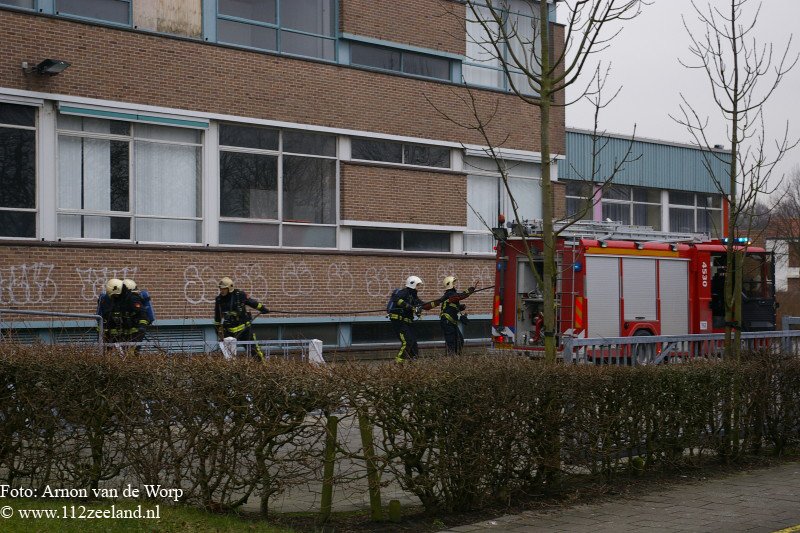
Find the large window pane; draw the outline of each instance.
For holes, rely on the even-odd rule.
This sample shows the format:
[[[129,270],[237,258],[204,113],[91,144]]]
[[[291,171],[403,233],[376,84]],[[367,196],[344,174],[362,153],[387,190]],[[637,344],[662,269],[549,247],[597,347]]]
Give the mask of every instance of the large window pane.
[[[619,185],[612,185],[607,186],[603,191],[602,195],[603,199],[631,201],[631,188],[627,186]]]
[[[369,323],[357,322],[352,324],[351,329],[351,342],[353,345],[362,344],[385,343],[396,343],[397,337],[388,320],[381,321],[383,322]]]
[[[661,191],[656,189],[633,187],[633,200],[638,202],[655,203],[660,204],[661,200]]]
[[[279,131],[266,128],[227,124],[220,125],[219,140],[220,145],[260,149],[267,150],[278,150],[279,140]]]
[[[322,340],[324,345],[335,346],[339,344],[338,333],[338,325],[334,324],[300,324],[296,325],[286,325],[282,327],[281,336],[282,340],[300,340],[317,339]]]
[[[499,178],[488,176],[469,175],[467,183],[467,227],[471,230],[484,230],[489,231],[487,224],[491,227],[496,222],[499,211],[499,200],[501,184]],[[491,247],[490,249],[482,251],[491,251]]]
[[[670,231],[677,232],[695,232],[694,216],[695,212],[693,209],[671,208],[669,210]],[[670,193],[670,197],[672,200],[672,193]]]
[[[0,127],[0,207],[17,208],[34,208],[36,204],[36,168],[35,131]]]
[[[283,225],[283,245],[291,247],[319,247],[332,248],[336,246],[336,227],[306,226]]]
[[[277,164],[278,160],[276,156],[256,154],[225,152],[220,153],[220,214],[224,217],[278,219],[277,176]]]
[[[568,197],[566,200],[566,210],[568,218],[572,219],[576,218],[580,220],[591,220],[593,216],[593,207],[590,200],[587,198],[572,198]]]
[[[404,231],[404,250],[409,251],[421,251],[446,252],[450,251],[450,233],[419,231]]]
[[[602,202],[602,216],[604,220],[609,219],[616,222],[620,222],[627,225],[631,224],[631,208],[630,203],[624,203],[620,204],[616,203]]]
[[[522,220],[531,220],[539,218],[538,214],[540,210],[541,202],[541,188],[538,180],[518,178],[509,178],[508,181],[510,192],[517,204],[517,212]],[[499,178],[495,178],[500,181],[503,189],[504,199],[503,211],[506,215],[507,219],[513,218],[514,212],[511,203],[511,199],[506,191],[504,186]],[[486,219],[490,221],[495,219]]]
[[[333,36],[334,6],[333,0],[290,0],[281,2],[281,26],[284,27],[321,35]]]
[[[325,224],[332,224],[336,222],[336,164],[334,160],[292,156],[283,156],[283,221]]]
[[[57,123],[58,129],[82,132],[87,132],[126,136],[130,134],[130,124],[125,122],[62,114],[58,116]]]
[[[401,250],[401,231],[391,230],[374,229],[352,228],[352,248],[379,249],[388,249]]]
[[[66,209],[82,209],[100,211],[129,211],[129,142],[62,136],[59,139],[59,207]]]
[[[56,0],[56,14],[66,14],[107,21],[121,24],[130,25],[130,3],[126,1],[116,0]]]
[[[633,212],[634,214],[633,225],[641,225],[650,226],[659,231],[661,227],[661,210],[660,206],[655,205],[633,204]]]
[[[313,133],[294,131],[285,131],[283,134],[283,152],[297,153],[336,157],[336,137],[332,135],[317,134]]]
[[[59,214],[58,217],[58,229],[59,237],[64,238],[114,239],[115,240],[130,240],[131,236],[130,229],[130,218],[124,217],[88,216]]]
[[[404,145],[403,148],[405,164],[445,168],[450,168],[450,150],[447,148],[416,145]]]
[[[136,196],[136,214],[184,217],[199,217],[201,197],[200,185],[201,167],[201,147],[140,142],[135,142]],[[186,242],[193,242],[194,237],[190,235]]]
[[[402,71],[406,73],[411,74],[435,78],[449,80],[450,78],[450,63],[447,59],[430,56],[408,52],[404,52],[402,62]]]
[[[383,69],[399,71],[401,67],[401,55],[399,51],[395,51],[390,49],[356,43],[351,43],[350,48],[351,64],[366,66]]]
[[[0,210],[0,236],[7,237],[31,238],[36,237],[36,214],[31,212],[24,212],[4,211]]]
[[[220,15],[223,15],[272,24],[276,23],[276,4],[277,0],[218,0],[218,11]]]
[[[0,103],[0,124],[14,125],[34,127],[35,125],[35,109],[34,107],[11,104]]]
[[[279,243],[279,225],[226,222],[221,222],[219,226],[219,239],[221,244],[255,245],[258,246],[277,246]]]
[[[464,64],[462,67],[462,73],[465,83],[472,85],[496,88],[503,88],[504,84],[503,71],[472,65]]]
[[[464,236],[463,243],[464,251],[471,253],[492,253],[495,242],[494,237],[490,234],[465,234]]]
[[[281,52],[285,53],[330,60],[335,59],[335,41],[331,39],[297,33],[286,31],[281,31]]]
[[[467,31],[466,56],[470,62],[478,63],[483,67],[491,67],[500,68],[501,64],[496,51],[492,43],[499,40],[499,24],[492,18],[489,8],[476,6],[474,10],[477,14],[473,13],[473,7],[467,8]]]
[[[352,158],[356,159],[400,163],[403,161],[402,144],[393,142],[365,139],[352,139]]]
[[[277,50],[277,30],[272,28],[237,22],[229,20],[219,19],[217,27],[217,40],[222,43],[237,44],[253,48],[265,50]]]
[[[697,232],[706,233],[715,236],[719,236],[722,232],[722,210],[704,209],[699,209],[697,213]]]
[[[135,237],[137,241],[154,242],[195,243],[200,242],[201,236],[201,221],[189,220],[161,219],[151,218],[137,218],[135,222]]]
[[[694,197],[695,197],[694,193],[689,192],[677,191],[669,191],[669,203],[673,205],[681,205],[694,206],[695,202]]]
[[[697,203],[698,207],[721,209],[721,196],[719,195],[698,194]]]

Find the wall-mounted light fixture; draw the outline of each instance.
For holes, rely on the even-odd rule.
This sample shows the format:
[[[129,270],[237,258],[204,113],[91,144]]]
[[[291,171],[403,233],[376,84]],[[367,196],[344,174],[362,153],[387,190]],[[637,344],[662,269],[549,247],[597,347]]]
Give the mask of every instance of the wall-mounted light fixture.
[[[70,63],[62,60],[54,59],[46,59],[34,66],[30,66],[28,62],[22,62],[22,69],[27,74],[34,74],[54,76],[60,73],[70,66]]]

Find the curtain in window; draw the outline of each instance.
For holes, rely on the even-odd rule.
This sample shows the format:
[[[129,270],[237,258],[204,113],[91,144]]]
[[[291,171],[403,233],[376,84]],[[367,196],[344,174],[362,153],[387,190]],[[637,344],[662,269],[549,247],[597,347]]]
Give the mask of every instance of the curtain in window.
[[[143,141],[135,141],[136,213],[142,215],[153,215],[167,217],[200,217],[200,190],[199,183],[201,155],[199,147],[156,143]],[[189,221],[161,219],[146,221],[140,218],[137,222],[136,239],[140,241],[163,242],[198,242],[197,221]]]
[[[77,209],[95,211],[128,211],[128,142],[118,141],[61,136],[59,143],[59,207],[65,209]],[[62,217],[60,224],[60,235],[104,239],[111,238],[111,224],[107,217]]]
[[[675,232],[695,232],[694,216],[695,212],[694,209],[684,209],[671,207],[669,210],[669,218],[670,226],[669,230]]]

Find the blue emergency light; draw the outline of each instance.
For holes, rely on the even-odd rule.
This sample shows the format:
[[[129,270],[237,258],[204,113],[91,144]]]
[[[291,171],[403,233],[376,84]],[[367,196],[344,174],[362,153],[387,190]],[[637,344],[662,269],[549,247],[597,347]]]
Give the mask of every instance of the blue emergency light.
[[[751,244],[751,240],[747,237],[735,237],[733,241],[735,245],[736,244],[743,245],[747,245]],[[720,240],[724,244],[728,244],[730,243],[730,239],[726,237],[725,237]]]

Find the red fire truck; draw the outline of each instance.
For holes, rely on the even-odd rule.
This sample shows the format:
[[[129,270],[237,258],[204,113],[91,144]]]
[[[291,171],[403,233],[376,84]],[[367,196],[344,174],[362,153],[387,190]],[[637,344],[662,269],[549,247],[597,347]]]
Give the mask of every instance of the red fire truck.
[[[556,241],[556,267],[558,273],[556,287],[557,335],[596,338],[648,335],[677,335],[723,332],[725,327],[723,293],[726,270],[726,246],[724,241],[708,239],[705,235],[660,232],[644,226],[627,226],[611,222],[580,221],[560,231]],[[540,277],[543,270],[541,228],[537,223],[524,223],[494,230],[497,241],[496,272],[492,334],[495,348],[535,351],[543,348],[543,296],[522,241],[524,235],[531,250],[534,266]],[[771,254],[740,239],[738,245],[745,253],[743,264],[743,331],[775,330],[774,268]]]

